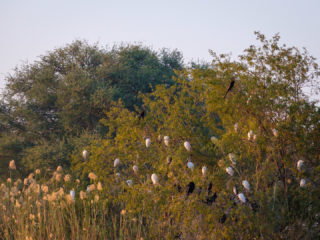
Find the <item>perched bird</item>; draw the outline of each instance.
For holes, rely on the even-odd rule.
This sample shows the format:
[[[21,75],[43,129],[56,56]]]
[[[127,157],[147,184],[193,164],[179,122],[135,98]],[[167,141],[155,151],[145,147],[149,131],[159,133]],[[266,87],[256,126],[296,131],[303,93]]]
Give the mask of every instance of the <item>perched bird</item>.
[[[116,167],[120,165],[120,161],[119,158],[116,158],[114,161],[114,167]]]
[[[234,171],[232,167],[228,167],[227,166],[226,171],[230,176],[233,176],[234,175]]]
[[[148,138],[144,141],[146,142],[146,146],[147,148],[150,147],[151,143],[151,142],[150,138]]]
[[[165,146],[167,146],[168,148],[169,144],[169,140],[170,140],[168,136],[164,136],[164,142]]]
[[[184,146],[188,152],[189,151],[191,150],[191,146],[189,142],[187,141],[184,142]]]
[[[82,155],[84,160],[87,160],[88,156],[88,151],[87,150],[83,150]]]
[[[233,193],[236,195],[238,195],[238,191],[237,186],[234,186],[233,189]]]
[[[190,161],[188,161],[187,166],[190,170],[191,169],[192,172],[194,168],[194,164]]]
[[[247,180],[243,180],[245,181],[242,181],[242,184],[247,191],[250,191],[250,185],[248,181]]]
[[[306,180],[305,179],[301,179],[300,182],[300,187],[302,188],[306,187]]]
[[[189,184],[187,186],[187,190],[186,195],[187,193],[187,197],[191,194],[192,194],[195,188],[195,183],[193,182],[189,182]]]
[[[207,167],[205,166],[203,166],[202,169],[202,175],[205,176],[206,176],[207,171]]]
[[[210,195],[211,194],[213,185],[211,181],[208,186],[207,191],[208,195]]]
[[[239,199],[242,203],[244,203],[246,202],[246,199],[243,193],[240,193],[237,195]]]
[[[160,136],[159,134],[157,140],[159,144],[161,143],[162,139],[161,133]]]
[[[142,110],[139,115],[139,120],[142,118],[143,119],[145,115],[145,111],[143,110]]]
[[[304,166],[304,161],[303,160],[299,160],[297,163],[297,167],[298,171],[302,171]]]
[[[236,157],[234,153],[229,153],[228,155],[229,159],[233,165],[236,165]]]
[[[217,193],[216,192],[211,196],[207,197],[205,203],[208,205],[212,205],[213,201],[214,203],[217,197]]]
[[[127,185],[130,187],[134,186],[133,185],[133,181],[129,179],[129,180],[126,181]]]
[[[75,192],[72,188],[72,190],[70,190],[70,195],[72,200],[75,200]]]
[[[254,135],[252,130],[251,129],[248,133],[248,139],[249,141],[253,138],[253,134]]]
[[[154,185],[155,185],[159,184],[159,180],[158,176],[154,173],[151,175],[151,179]]]
[[[170,165],[172,161],[172,157],[170,156],[168,156],[166,160],[167,164]]]
[[[214,136],[210,136],[212,137],[210,139],[213,144],[216,144],[218,142],[218,138]]]
[[[272,132],[275,137],[278,137],[278,130],[274,129],[272,129]]]
[[[137,174],[138,172],[138,166],[136,165],[134,165],[133,168],[134,173]]]
[[[227,218],[227,215],[226,214],[222,214],[224,215],[220,218],[219,222],[223,224],[224,224]]]
[[[237,122],[236,124],[235,122],[234,127],[235,132],[238,132],[239,128],[239,124]]]
[[[117,178],[120,178],[120,173],[118,171],[116,174]]]
[[[224,96],[225,99],[227,95],[233,88],[235,83],[235,78],[233,77],[232,76],[231,81],[227,90]]]

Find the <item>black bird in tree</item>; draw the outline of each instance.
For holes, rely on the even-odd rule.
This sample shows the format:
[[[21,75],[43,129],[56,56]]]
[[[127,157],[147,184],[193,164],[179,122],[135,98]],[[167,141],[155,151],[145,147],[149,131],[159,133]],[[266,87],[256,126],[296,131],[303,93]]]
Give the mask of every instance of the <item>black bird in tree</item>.
[[[145,111],[143,110],[142,110],[139,115],[139,120],[142,118],[143,119],[145,115]]]
[[[208,195],[210,195],[212,191],[212,186],[213,186],[212,182],[210,182],[207,190]]]
[[[195,190],[195,186],[194,182],[189,182],[189,184],[187,186],[187,198],[192,192],[193,194],[194,188]]]
[[[235,77],[232,77],[231,80],[229,87],[224,96],[224,100],[226,98],[227,94],[231,91],[234,86],[235,82]]]

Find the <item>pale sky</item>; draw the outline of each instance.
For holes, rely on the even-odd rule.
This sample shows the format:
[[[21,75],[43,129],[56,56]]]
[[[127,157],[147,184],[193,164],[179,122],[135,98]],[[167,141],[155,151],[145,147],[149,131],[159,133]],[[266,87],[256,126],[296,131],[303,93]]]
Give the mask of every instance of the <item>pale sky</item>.
[[[91,43],[99,42],[101,46],[112,45],[116,43],[141,43],[151,47],[155,50],[165,47],[182,51],[185,61],[196,60],[212,60],[207,50],[211,49],[219,53],[231,53],[235,56],[239,55],[244,49],[257,42],[253,33],[257,30],[262,32],[269,38],[276,33],[280,33],[282,43],[299,47],[306,47],[311,54],[319,60],[320,56],[320,0],[199,0],[113,0],[19,0],[0,0],[0,88],[4,88],[4,78],[11,72],[13,68],[27,61],[31,63],[46,52],[65,45],[77,39],[84,39]]]

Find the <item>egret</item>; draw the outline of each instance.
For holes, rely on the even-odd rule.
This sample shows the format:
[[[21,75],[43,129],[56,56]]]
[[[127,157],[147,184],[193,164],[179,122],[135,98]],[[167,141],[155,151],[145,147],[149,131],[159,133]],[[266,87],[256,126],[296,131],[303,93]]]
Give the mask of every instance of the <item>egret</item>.
[[[75,192],[72,188],[72,190],[70,190],[70,195],[72,200],[75,200]]]
[[[210,136],[212,137],[210,139],[212,143],[216,144],[218,142],[218,138],[214,136]]]
[[[246,199],[243,193],[240,193],[237,195],[239,199],[242,203],[244,203],[246,202]]]
[[[239,128],[239,124],[237,122],[236,124],[235,122],[234,127],[235,132],[238,132]]]
[[[227,166],[226,171],[230,176],[233,176],[234,175],[234,171],[232,167],[228,167]]]
[[[274,129],[272,129],[272,132],[275,137],[278,137],[278,130]]]
[[[138,172],[138,166],[136,165],[134,165],[133,168],[134,173],[137,174]]]
[[[228,155],[229,159],[233,165],[236,165],[236,157],[234,153],[229,153]]]
[[[299,160],[297,163],[297,167],[298,171],[302,171],[303,170],[304,162],[303,160]]]
[[[191,169],[192,172],[194,168],[194,164],[190,161],[188,161],[187,166],[190,170]]]
[[[83,150],[82,155],[84,160],[87,160],[88,156],[88,151],[87,150]]]
[[[202,167],[202,172],[203,176],[206,176],[207,171],[207,167],[205,166]]]
[[[191,150],[191,146],[189,142],[187,141],[184,142],[184,146],[188,152],[189,151]]]
[[[302,188],[306,187],[306,180],[305,179],[301,179],[300,184],[301,189]]]
[[[248,140],[250,141],[253,137],[253,131],[251,129],[248,133]]]
[[[116,158],[114,161],[114,167],[115,167],[119,166],[120,162],[119,158]]]
[[[154,173],[151,175],[151,179],[154,185],[155,185],[159,184],[159,180],[158,176]]]
[[[170,142],[169,136],[164,136],[164,142],[165,146],[167,146],[168,148],[169,144],[169,140]]]
[[[130,187],[134,186],[133,185],[133,181],[130,179],[126,181],[127,185]]]
[[[247,180],[243,180],[242,183],[242,184],[247,191],[250,191],[250,185],[248,181]]]
[[[147,138],[145,142],[146,142],[146,147],[149,148],[151,144],[151,142],[150,138]]]

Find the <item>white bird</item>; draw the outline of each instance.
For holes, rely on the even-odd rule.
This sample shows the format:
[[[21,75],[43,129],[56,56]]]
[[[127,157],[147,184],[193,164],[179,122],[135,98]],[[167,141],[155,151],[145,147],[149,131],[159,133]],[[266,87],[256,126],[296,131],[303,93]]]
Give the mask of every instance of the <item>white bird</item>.
[[[234,153],[229,153],[228,155],[229,159],[233,165],[236,165],[236,157]]]
[[[151,175],[151,179],[154,185],[155,185],[159,184],[159,180],[158,176],[154,173]]]
[[[147,138],[146,141],[146,145],[147,149],[149,146],[150,148],[151,142],[150,138]]]
[[[237,122],[236,124],[235,122],[234,127],[235,132],[238,132],[239,128],[239,124]]]
[[[234,171],[232,167],[228,167],[227,166],[226,171],[230,176],[233,176],[234,175]]]
[[[248,140],[250,141],[252,139],[253,135],[253,131],[251,129],[248,133]]]
[[[253,136],[253,140],[255,143],[257,139],[257,135],[255,133]]]
[[[244,203],[246,202],[246,199],[243,193],[240,193],[237,195],[239,199],[242,203]]]
[[[191,150],[191,146],[189,142],[187,141],[184,142],[184,146],[188,152],[189,151]]]
[[[139,166],[135,165],[133,167],[134,174],[135,172],[137,175],[138,171],[138,167]]]
[[[120,173],[118,172],[117,171],[116,175],[119,179],[120,177]]]
[[[164,136],[164,142],[165,146],[167,146],[168,148],[169,144],[169,140],[170,142],[169,136]]]
[[[238,194],[238,190],[236,186],[234,186],[233,188],[233,192],[236,196]]]
[[[214,136],[210,136],[212,137],[210,139],[212,143],[216,144],[218,142],[218,138]]]
[[[207,167],[205,166],[202,167],[202,172],[203,176],[206,176],[207,171]]]
[[[300,184],[301,189],[302,188],[306,187],[306,180],[305,179],[301,179]]]
[[[88,151],[87,150],[83,150],[82,155],[84,160],[87,160],[88,156]]]
[[[127,185],[130,187],[134,186],[133,185],[133,181],[129,179],[129,180],[126,181]]]
[[[193,171],[194,167],[194,164],[190,161],[189,162],[188,160],[187,167]]]
[[[272,129],[272,132],[275,137],[278,137],[278,130],[274,129]]]
[[[304,161],[303,160],[299,160],[297,163],[297,167],[298,171],[302,171],[304,163]]]
[[[117,167],[120,163],[119,157],[118,159],[117,157],[114,161],[114,167]]]
[[[75,200],[75,192],[72,188],[72,190],[70,190],[70,195],[72,200]]]
[[[250,185],[248,181],[247,180],[243,180],[242,183],[242,184],[247,191],[250,191]]]

